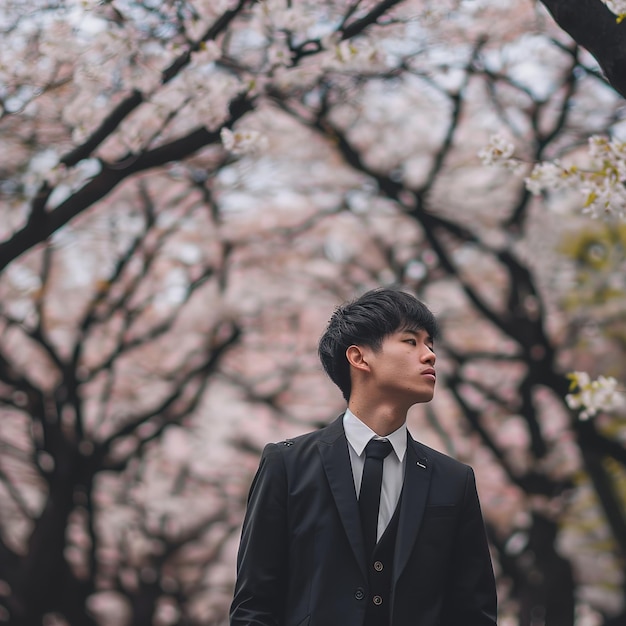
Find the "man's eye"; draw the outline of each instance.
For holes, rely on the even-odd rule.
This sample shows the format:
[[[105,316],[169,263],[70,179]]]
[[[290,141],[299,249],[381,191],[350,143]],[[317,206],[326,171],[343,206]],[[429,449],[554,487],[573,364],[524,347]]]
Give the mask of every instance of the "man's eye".
[[[406,342],[411,344],[412,345],[417,345],[417,343],[415,339],[407,339]]]

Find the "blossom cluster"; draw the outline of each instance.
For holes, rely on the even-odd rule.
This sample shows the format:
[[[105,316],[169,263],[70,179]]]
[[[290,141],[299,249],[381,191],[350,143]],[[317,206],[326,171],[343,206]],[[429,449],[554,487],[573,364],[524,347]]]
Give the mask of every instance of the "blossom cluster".
[[[594,416],[599,412],[612,412],[624,408],[624,394],[618,391],[618,381],[613,377],[600,376],[597,380],[592,380],[587,372],[574,371],[567,375],[570,381],[570,393],[566,395],[566,402],[571,409],[582,409],[578,416],[582,420],[586,420]]]
[[[250,155],[256,154],[265,150],[268,144],[268,140],[266,136],[254,130],[239,130],[234,132],[227,128],[223,128],[220,133],[223,146],[228,151],[237,156]]]
[[[498,165],[510,168],[516,166],[519,160],[512,158],[515,150],[515,145],[500,134],[495,134],[490,137],[489,144],[478,152],[478,156],[484,165]]]
[[[578,192],[583,198],[582,212],[594,218],[626,220],[626,143],[596,135],[589,138],[587,155],[589,163],[589,168],[583,168],[576,165],[567,166],[557,159],[550,162],[542,162],[535,164],[525,182],[526,188],[536,196],[543,192],[570,189]],[[523,166],[523,161],[514,157],[514,145],[500,135],[494,135],[487,146],[477,154],[484,165],[498,165],[514,171]]]

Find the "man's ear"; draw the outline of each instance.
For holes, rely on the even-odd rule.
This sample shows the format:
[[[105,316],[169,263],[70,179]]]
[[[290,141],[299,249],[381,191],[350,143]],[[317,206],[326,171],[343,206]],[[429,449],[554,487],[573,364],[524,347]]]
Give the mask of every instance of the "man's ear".
[[[346,357],[350,366],[358,370],[365,371],[369,370],[369,363],[368,363],[365,351],[361,346],[352,345],[347,348],[346,353]]]

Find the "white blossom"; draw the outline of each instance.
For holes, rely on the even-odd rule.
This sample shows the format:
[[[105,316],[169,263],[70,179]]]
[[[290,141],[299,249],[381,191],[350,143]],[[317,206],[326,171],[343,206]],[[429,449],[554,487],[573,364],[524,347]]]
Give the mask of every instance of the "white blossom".
[[[513,143],[500,134],[495,134],[490,137],[489,142],[485,147],[478,152],[478,156],[483,164],[487,166],[494,165],[499,165],[512,170],[516,170],[521,164],[519,160],[512,158],[514,153],[515,147]]]
[[[529,176],[525,179],[525,183],[528,190],[535,195],[539,195],[542,191],[549,190],[556,191],[574,185],[578,181],[576,168],[566,168],[557,160],[550,162],[543,162],[535,165]]]
[[[45,181],[54,184],[54,173],[59,164],[59,156],[56,150],[52,148],[48,148],[34,155],[31,159],[28,168],[23,177],[23,183],[27,196],[31,196],[36,193],[40,186]]]
[[[537,195],[546,192],[570,189],[579,193],[582,199],[581,212],[594,218],[626,220],[626,143],[605,137],[594,135],[589,139],[587,157],[589,166],[572,165],[567,166],[557,159],[535,164],[529,175],[524,180],[526,187],[532,194]],[[512,169],[521,166],[521,160],[513,158],[514,145],[499,135],[494,135],[487,146],[477,154],[485,165],[497,165]]]
[[[47,29],[43,30],[39,44],[40,52],[48,58],[58,62],[64,63],[76,61],[81,51],[79,43],[72,35],[72,26],[66,21],[58,19],[51,22]]]
[[[287,30],[295,32],[305,32],[315,25],[317,17],[315,12],[305,3],[296,3],[292,6],[284,0],[266,0],[260,4],[262,14],[267,21],[275,30]]]
[[[605,178],[595,185],[591,185],[587,187],[581,187],[581,191],[585,199],[585,204],[583,208],[583,213],[588,214],[593,218],[611,217],[613,216],[623,220],[626,216],[626,189],[623,183],[610,181],[609,179]]]
[[[381,47],[378,47],[370,42],[360,41],[347,40],[339,42],[335,45],[332,51],[332,55],[324,65],[329,69],[360,71],[366,72],[371,71],[376,67],[384,66],[385,54]]]
[[[192,55],[192,59],[195,66],[200,67],[198,66],[208,65],[221,58],[222,54],[221,48],[213,41],[209,41],[203,43],[198,51],[194,52]]]
[[[565,399],[570,409],[582,409],[578,416],[582,420],[586,420],[594,416],[599,412],[613,412],[623,407],[624,403],[623,394],[617,390],[618,382],[614,377],[599,376],[597,380],[592,380],[587,372],[576,371],[568,374],[571,393],[567,394]]]
[[[47,178],[48,182],[55,186],[48,200],[47,205],[48,208],[54,208],[59,205],[73,193],[82,187],[90,180],[100,173],[102,168],[102,164],[100,160],[95,158],[83,159],[74,166],[69,168],[62,164],[60,164],[53,168]]]
[[[252,130],[239,130],[234,132],[224,127],[221,131],[221,138],[224,148],[235,155],[240,156],[248,154],[256,154],[265,150],[267,146],[267,138],[262,133]]]
[[[271,67],[280,66],[289,67],[292,63],[291,52],[287,43],[283,38],[277,38],[268,49],[268,62]]]
[[[589,155],[593,168],[586,170],[579,169],[576,173],[580,181],[580,189],[584,199],[584,212],[589,214],[593,217],[615,217],[621,219],[626,218],[626,190],[624,186],[626,182],[626,144],[617,140],[593,135],[589,140]]]

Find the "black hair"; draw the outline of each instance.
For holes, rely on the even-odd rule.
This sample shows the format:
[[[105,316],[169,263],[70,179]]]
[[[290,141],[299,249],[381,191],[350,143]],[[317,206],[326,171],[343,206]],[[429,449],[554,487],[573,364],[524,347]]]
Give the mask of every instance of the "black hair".
[[[426,305],[410,294],[394,287],[372,289],[359,297],[336,308],[318,345],[318,353],[324,369],[329,377],[340,389],[345,400],[349,401],[351,390],[350,369],[346,354],[347,348],[352,345],[366,346],[376,350],[380,350],[384,338],[398,331],[405,330],[414,331],[425,330],[434,341],[439,332],[436,318]]]

